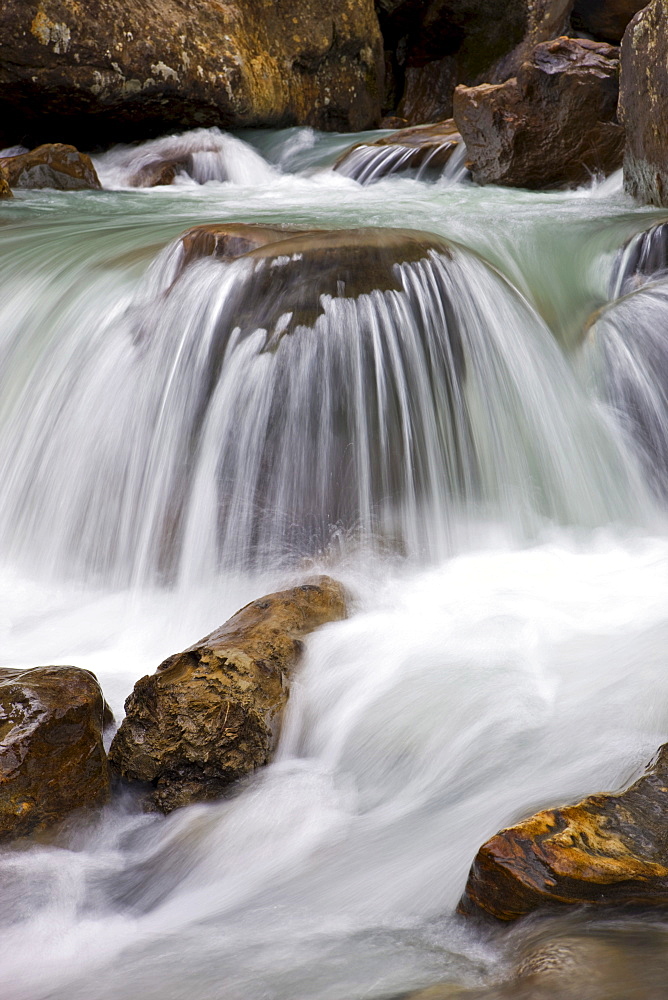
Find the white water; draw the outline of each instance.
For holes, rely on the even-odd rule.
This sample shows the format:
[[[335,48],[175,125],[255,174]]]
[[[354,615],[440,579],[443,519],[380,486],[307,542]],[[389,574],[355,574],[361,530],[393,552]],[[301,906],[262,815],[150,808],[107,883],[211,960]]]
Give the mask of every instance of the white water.
[[[130,798],[115,804],[95,823],[63,832],[55,843],[5,848],[0,855],[0,995],[7,1000],[248,1000],[330,1000],[389,996],[439,979],[468,984],[499,981],[511,967],[503,939],[483,934],[453,914],[474,851],[496,829],[539,807],[624,783],[667,737],[668,542],[623,425],[573,372],[569,350],[590,311],[603,304],[615,250],[651,220],[613,190],[542,196],[386,178],[367,190],[328,169],[343,143],[293,131],[257,140],[272,148],[271,181],[253,177],[146,191],[73,195],[25,192],[3,211],[0,246],[2,570],[0,574],[0,646],[3,666],[72,662],[96,671],[117,716],[136,678],[220,623],[248,600],[322,567],[342,579],[355,596],[351,617],[312,636],[292,695],[277,761],[230,802],[183,810],[166,819],[144,816]],[[230,441],[248,456],[259,444],[252,390],[269,396],[286,337],[275,355],[249,354],[252,335],[227,356],[202,429],[176,560],[160,565],[161,519],[179,482],[178,454],[200,385],[198,345],[216,328],[209,320],[247,278],[241,265],[198,264],[173,297],[161,298],[169,260],[146,269],[168,243],[191,224],[228,218],[333,226],[380,225],[429,229],[464,245],[451,263],[404,269],[404,282],[425,283],[437,270],[463,340],[468,377],[448,433],[467,443],[465,468],[476,483],[447,468],[450,453],[434,421],[450,406],[438,392],[417,390],[428,354],[392,375],[412,408],[398,423],[426,463],[427,503],[399,490],[404,555],[374,544],[376,523],[295,565],[283,531],[270,527],[263,563],[249,566],[244,532],[219,535],[215,470]],[[320,323],[345,357],[377,328],[369,343],[430,344],[416,339],[405,291],[327,303]],[[332,347],[308,361],[300,331],[287,337],[295,400],[332,361]],[[354,522],[378,506],[357,489]],[[353,431],[366,410],[346,395]],[[361,470],[374,444],[357,437]],[[469,250],[481,254],[517,286],[517,291]],[[169,570],[174,583],[157,588],[154,573]],[[299,439],[288,419],[286,449]],[[228,404],[239,418],[227,432]],[[329,460],[320,446],[308,461]]]

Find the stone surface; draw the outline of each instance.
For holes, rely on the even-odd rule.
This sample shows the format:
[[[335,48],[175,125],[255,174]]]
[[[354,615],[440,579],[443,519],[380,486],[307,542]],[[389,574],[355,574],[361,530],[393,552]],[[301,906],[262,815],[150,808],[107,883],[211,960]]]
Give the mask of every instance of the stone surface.
[[[261,247],[308,233],[309,231],[287,224],[269,225],[246,223],[222,223],[204,224],[193,227],[180,236],[183,250],[182,263],[183,268],[201,257],[212,257],[225,261],[230,261]]]
[[[660,748],[656,759],[643,776],[623,792],[589,796],[576,805],[542,811],[494,836],[480,848],[471,869],[459,911],[465,914],[484,913],[503,921],[511,921],[544,907],[564,907],[588,904],[595,907],[624,905],[663,907],[668,903],[668,743]]]
[[[615,298],[632,292],[653,279],[664,278],[668,275],[668,222],[661,222],[647,230],[634,236],[626,242],[616,255],[610,282],[610,296]]]
[[[0,159],[0,171],[12,188],[49,188],[65,190],[100,189],[101,185],[90,157],[71,146],[58,143],[41,145],[26,153]]]
[[[2,173],[0,168],[0,199],[7,198],[12,198],[13,196],[12,192],[7,180]]]
[[[303,124],[326,130],[356,130],[373,126],[380,119],[383,79],[382,40],[372,0],[340,0],[334,6],[324,0],[292,0],[289,6],[270,0],[150,0],[132,4],[112,0],[5,0],[0,9],[0,145],[26,140],[30,144],[58,139],[89,148],[199,126],[228,128]]]
[[[566,186],[586,182],[594,172],[608,174],[622,165],[624,133],[616,118],[619,65],[617,49],[604,43],[562,37],[538,45],[515,77],[500,85],[482,85],[472,88],[459,86],[455,92],[454,117],[467,148],[474,180],[482,184],[492,183],[536,189]]]
[[[369,173],[376,179],[399,170],[411,170],[429,166],[434,169],[442,169],[462,142],[462,138],[453,120],[449,119],[431,124],[402,129],[372,142],[356,144],[342,154],[333,168],[363,183]]]
[[[566,30],[573,0],[511,0],[503,5],[503,16],[499,16],[499,4],[494,0],[376,0],[383,32],[394,93],[399,101],[397,113],[407,118],[410,124],[419,124],[451,116],[453,91],[457,83],[472,85],[483,82],[501,82],[514,75],[525,58],[538,43],[555,37]],[[388,103],[386,111],[394,110]]]
[[[590,35],[597,39],[614,44],[619,44],[627,26],[636,13],[646,5],[646,0],[575,0],[571,21],[573,27]]]
[[[108,767],[102,741],[102,730],[112,719],[95,676],[88,671],[70,666],[47,666],[24,670],[0,669],[0,839],[16,838],[46,828],[77,808],[101,805],[108,799],[110,787]]]
[[[624,188],[640,202],[664,206],[668,205],[668,3],[664,0],[654,0],[631,21],[623,38],[621,50],[621,63],[622,69],[619,110],[626,132],[626,147],[624,159]]]
[[[149,782],[154,786],[153,804],[166,813],[183,805],[219,798],[231,783],[268,763],[276,743],[282,716],[288,698],[291,675],[299,659],[304,637],[320,625],[346,617],[345,597],[342,586],[326,576],[298,587],[269,595],[244,607],[221,627],[190,648],[165,660],[154,675],[142,677],[125,703],[127,715],[115,737],[110,752],[110,763],[129,781]]]

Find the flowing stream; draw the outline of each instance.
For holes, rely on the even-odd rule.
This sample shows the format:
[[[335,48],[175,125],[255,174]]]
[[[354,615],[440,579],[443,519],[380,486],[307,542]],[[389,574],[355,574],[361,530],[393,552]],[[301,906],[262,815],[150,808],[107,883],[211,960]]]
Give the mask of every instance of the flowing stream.
[[[614,257],[628,238],[662,219],[656,210],[634,208],[617,177],[568,193],[537,194],[472,186],[457,161],[440,176],[388,174],[365,186],[330,168],[354,137],[291,130],[235,136],[202,130],[100,155],[101,192],[20,192],[0,210],[0,663],[8,667],[69,662],[95,671],[118,720],[136,679],[211,630],[249,600],[323,570],[343,580],[353,597],[350,617],[311,636],[292,692],[276,761],[227,801],[180,810],[166,818],[145,814],[129,792],[84,825],[0,850],[0,997],[10,1000],[381,1000],[439,981],[480,988],[511,976],[517,937],[480,928],[454,913],[473,855],[488,835],[539,808],[623,785],[668,737],[668,539],[665,530],[668,294],[665,276],[612,302]],[[427,230],[448,242],[421,260],[394,268],[395,286],[345,298],[314,292],[318,317],[301,325],[272,289],[270,269],[204,259],[181,271],[179,235],[194,224],[219,221],[278,222],[309,228],[389,227]],[[136,180],[160,158],[177,163],[174,185],[140,190]]]

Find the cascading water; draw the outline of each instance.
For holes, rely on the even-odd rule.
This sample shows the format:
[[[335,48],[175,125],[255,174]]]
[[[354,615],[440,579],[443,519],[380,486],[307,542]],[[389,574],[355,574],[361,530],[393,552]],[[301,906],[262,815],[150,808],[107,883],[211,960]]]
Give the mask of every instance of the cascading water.
[[[311,636],[293,688],[277,759],[229,800],[157,817],[123,796],[87,824],[76,821],[38,843],[7,845],[0,852],[0,994],[4,1000],[343,1000],[391,997],[436,981],[480,989],[513,974],[517,945],[542,931],[518,927],[511,936],[481,930],[453,913],[475,850],[492,832],[537,808],[622,784],[650,757],[668,733],[667,620],[668,547],[623,407],[592,378],[610,372],[600,358],[656,387],[656,369],[636,318],[652,331],[663,322],[663,293],[651,286],[601,311],[575,372],[566,346],[588,312],[604,304],[615,253],[632,231],[654,222],[613,189],[541,195],[387,177],[367,189],[331,170],[344,140],[293,130],[256,141],[271,151],[274,167],[169,187],[84,193],[24,192],[3,206],[0,230],[0,646],[3,666],[72,663],[95,670],[117,717],[136,679],[216,626],[247,601],[326,565],[353,593],[352,616]],[[359,239],[374,268],[348,263],[345,289],[322,263],[331,234],[315,246],[300,234],[232,260],[187,257],[180,234],[194,225],[228,219],[325,231],[367,227],[376,235]],[[437,234],[391,265],[378,261],[389,226]],[[261,158],[240,140],[212,135],[230,161]],[[155,163],[156,145],[145,144],[115,174],[122,188],[139,161]],[[164,157],[173,159],[209,141],[199,129]]]

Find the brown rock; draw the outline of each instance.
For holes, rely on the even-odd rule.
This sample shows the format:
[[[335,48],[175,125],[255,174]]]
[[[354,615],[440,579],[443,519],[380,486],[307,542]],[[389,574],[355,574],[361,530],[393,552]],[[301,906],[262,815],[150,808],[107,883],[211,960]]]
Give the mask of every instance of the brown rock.
[[[283,711],[288,699],[291,675],[302,651],[302,639],[320,625],[346,617],[344,588],[326,576],[313,582],[264,597],[239,610],[227,623],[190,648],[165,660],[154,675],[142,677],[125,703],[127,715],[115,737],[110,752],[110,762],[127,780],[153,783],[153,804],[165,813],[190,803],[219,798],[233,781],[268,763],[276,743]]]
[[[224,261],[230,261],[260,247],[280,242],[298,235],[304,235],[309,231],[287,224],[268,225],[249,223],[231,223],[202,224],[191,228],[180,237],[183,249],[182,266],[184,267],[203,257],[212,257]]]
[[[624,133],[616,118],[619,64],[616,49],[604,43],[563,37],[537,46],[516,77],[500,85],[482,85],[474,88],[458,87],[455,93],[455,120],[467,148],[474,180],[482,184],[492,183],[536,189],[559,187],[586,182],[594,172],[608,173],[622,165]]]
[[[424,168],[443,169],[463,140],[453,120],[449,119],[440,122],[403,129],[373,142],[359,143],[346,150],[333,167],[363,184],[395,172]]]
[[[7,198],[12,198],[13,196],[12,192],[7,180],[2,172],[1,164],[0,167],[0,199]]]
[[[471,869],[459,910],[466,914],[481,912],[505,921],[514,920],[542,907],[589,904],[596,907],[613,905],[668,906],[668,747],[667,743],[661,748],[655,761],[641,778],[622,793],[594,795],[575,805],[543,811],[516,825],[501,831],[480,848]]]
[[[109,796],[110,783],[106,757],[102,742],[102,729],[113,719],[94,675],[88,671],[70,666],[48,666],[25,670],[0,669],[0,840],[24,836],[53,824],[76,808],[102,805]]]
[[[571,21],[573,27],[598,39],[614,44],[619,44],[629,23],[636,13],[646,5],[646,0],[575,0]]]
[[[288,7],[270,0],[148,0],[131,4],[118,0],[5,0],[0,9],[0,146],[27,136],[29,144],[59,138],[88,148],[117,141],[143,138],[177,129],[211,126],[226,128],[304,124],[323,129],[354,130],[371,127],[379,120],[383,80],[382,40],[372,0],[342,0],[334,5],[324,0],[294,0]]]
[[[81,153],[72,146],[55,143],[40,146],[26,153],[0,159],[0,170],[12,188],[51,188],[62,190],[100,189],[101,185],[90,157]]]
[[[624,188],[640,202],[664,206],[668,204],[668,8],[663,0],[654,0],[638,13],[628,27],[622,42],[621,53],[622,70],[619,109],[626,131],[626,147],[624,159]]]

